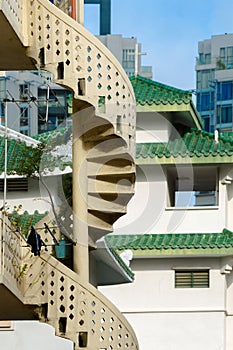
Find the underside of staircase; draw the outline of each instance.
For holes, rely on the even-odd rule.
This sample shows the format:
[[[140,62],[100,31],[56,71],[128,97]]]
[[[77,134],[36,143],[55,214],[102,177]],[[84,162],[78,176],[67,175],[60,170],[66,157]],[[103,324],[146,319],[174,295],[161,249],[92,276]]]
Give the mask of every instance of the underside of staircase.
[[[112,231],[112,225],[118,218],[126,213],[127,204],[133,194],[135,178],[134,150],[135,146],[135,101],[132,87],[123,69],[113,55],[92,35],[81,25],[60,10],[47,0],[0,0],[0,23],[1,27],[0,70],[45,70],[52,73],[55,82],[73,91],[73,146],[73,172],[74,191],[78,190],[78,210],[82,207],[82,219],[87,228],[89,238],[93,243],[102,236]],[[57,335],[70,339],[74,342],[76,349],[83,348],[94,350],[138,349],[138,344],[132,328],[117,309],[87,281],[83,281],[80,276],[44,251],[40,257],[34,257],[26,246],[24,238],[10,224],[6,215],[1,213],[1,226],[0,315],[0,319],[38,319],[53,326]]]

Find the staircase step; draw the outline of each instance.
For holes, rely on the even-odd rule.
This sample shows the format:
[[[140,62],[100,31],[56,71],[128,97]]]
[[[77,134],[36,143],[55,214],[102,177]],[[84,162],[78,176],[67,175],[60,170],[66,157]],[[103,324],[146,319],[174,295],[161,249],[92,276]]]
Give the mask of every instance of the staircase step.
[[[124,204],[126,203],[121,204],[120,201],[120,200],[117,196],[114,200],[112,195],[112,201],[110,201],[103,199],[99,194],[95,194],[93,195],[88,195],[88,209],[91,210],[95,210],[102,211],[106,213],[126,213],[126,207]]]
[[[94,145],[92,145],[92,147],[88,153],[87,155],[87,159],[97,159],[107,155],[109,156],[117,156],[118,154],[118,158],[126,159],[131,159],[128,154],[128,149],[126,144],[123,139],[121,139],[116,137],[114,138],[106,139]],[[111,157],[110,158],[109,160],[111,160]]]
[[[134,165],[131,160],[122,158],[123,157],[119,157],[117,158],[111,159],[103,164],[102,161],[88,161],[87,170],[88,175],[92,176],[93,175],[97,175],[95,176],[102,175],[117,174],[122,173],[120,174],[127,173],[133,173],[135,168]]]
[[[87,142],[95,142],[95,143],[102,140],[106,140],[114,138],[116,138],[116,136],[114,133],[114,127],[110,124],[105,124],[107,125],[97,126],[89,126],[89,130],[84,134],[84,141]]]
[[[117,214],[116,212],[112,213],[89,209],[88,214],[88,225],[92,227],[94,227],[105,230],[111,232],[112,230],[112,226],[116,220],[120,217],[126,213],[118,212]]]
[[[95,178],[88,178],[88,193],[116,193],[116,194],[120,193],[131,194],[134,190],[134,186],[133,186],[131,181],[133,174],[122,174],[122,176],[118,175],[115,176],[111,174],[112,175],[105,175]]]

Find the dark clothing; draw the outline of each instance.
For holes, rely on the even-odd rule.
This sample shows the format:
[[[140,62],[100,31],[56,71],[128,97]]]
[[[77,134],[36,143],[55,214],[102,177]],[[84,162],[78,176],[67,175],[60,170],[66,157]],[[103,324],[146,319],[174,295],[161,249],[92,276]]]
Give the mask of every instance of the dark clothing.
[[[41,246],[44,245],[43,241],[42,241],[40,236],[35,230],[32,226],[31,229],[31,230],[27,240],[27,242],[31,247],[31,252],[36,256],[40,256]]]

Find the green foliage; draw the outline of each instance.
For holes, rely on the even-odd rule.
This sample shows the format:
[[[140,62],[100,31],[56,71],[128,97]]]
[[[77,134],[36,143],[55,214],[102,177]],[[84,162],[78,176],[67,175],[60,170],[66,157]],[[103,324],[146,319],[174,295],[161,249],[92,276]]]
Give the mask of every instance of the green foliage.
[[[45,144],[43,143],[39,143],[37,147],[29,146],[23,147],[23,149],[21,155],[20,160],[17,164],[17,166],[13,171],[12,169],[11,174],[15,174],[30,177],[32,177],[39,173],[41,160],[45,149]]]
[[[219,70],[223,70],[226,69],[226,66],[223,61],[219,58],[216,62],[216,65]]]
[[[15,204],[13,214],[8,214],[10,220],[12,224],[16,227],[20,229],[22,225],[21,221],[21,217],[19,213],[22,209],[22,205],[21,204],[17,206]]]
[[[18,276],[16,277],[21,278],[26,274],[26,269],[27,271],[28,263],[27,265],[26,263],[22,265],[17,268],[19,269]]]

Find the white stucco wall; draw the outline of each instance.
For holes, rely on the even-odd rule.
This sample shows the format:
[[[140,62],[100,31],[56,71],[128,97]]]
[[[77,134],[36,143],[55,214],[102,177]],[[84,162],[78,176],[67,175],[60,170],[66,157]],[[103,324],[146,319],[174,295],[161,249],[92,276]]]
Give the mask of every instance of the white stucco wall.
[[[6,197],[6,202],[11,212],[14,206],[22,205],[21,213],[26,211],[30,214],[34,213],[36,210],[40,213],[43,213],[47,211],[51,211],[51,205],[48,193],[45,189],[43,185],[38,182],[38,179],[28,178],[28,191],[21,191],[7,192]],[[58,194],[58,187],[61,180],[61,176],[48,176],[43,178],[51,194],[54,199],[55,206],[56,208],[56,203],[59,203]],[[3,203],[3,192],[0,192],[0,203]]]
[[[152,142],[168,142],[171,131],[174,130],[171,123],[163,116],[161,114],[154,112],[143,112],[137,114],[137,126],[136,139],[137,143]]]
[[[127,314],[125,315],[127,319],[133,327],[137,335],[139,343],[140,350],[149,350],[147,349],[163,350],[225,350],[224,329],[224,313],[212,312],[214,313],[157,313]]]
[[[114,233],[121,234],[172,233],[222,232],[223,228],[229,227],[227,215],[227,201],[226,186],[221,184],[221,173],[219,180],[218,206],[188,207],[170,207],[168,203],[167,180],[161,165],[154,165],[143,165],[137,167],[137,179],[135,189],[135,194],[128,205],[127,210],[127,214],[118,220],[115,225]],[[233,223],[228,214],[229,220]]]
[[[24,350],[73,350],[73,344],[71,341],[55,336],[53,327],[47,325],[36,321],[14,321],[13,324],[12,330],[0,330],[0,338],[1,344],[0,346],[2,350],[15,350],[17,349]]]
[[[225,305],[226,301],[225,282],[225,276],[220,273],[220,268],[221,264],[220,260],[212,258],[197,259],[150,259],[134,259],[131,265],[132,269],[135,274],[135,281],[131,284],[101,287],[100,290],[121,310],[133,327],[139,340],[140,350],[156,349],[163,350],[169,349],[174,350],[186,349],[189,350],[225,350]],[[174,286],[175,267],[197,268],[203,267],[210,268],[210,288],[189,288],[181,289]]]

